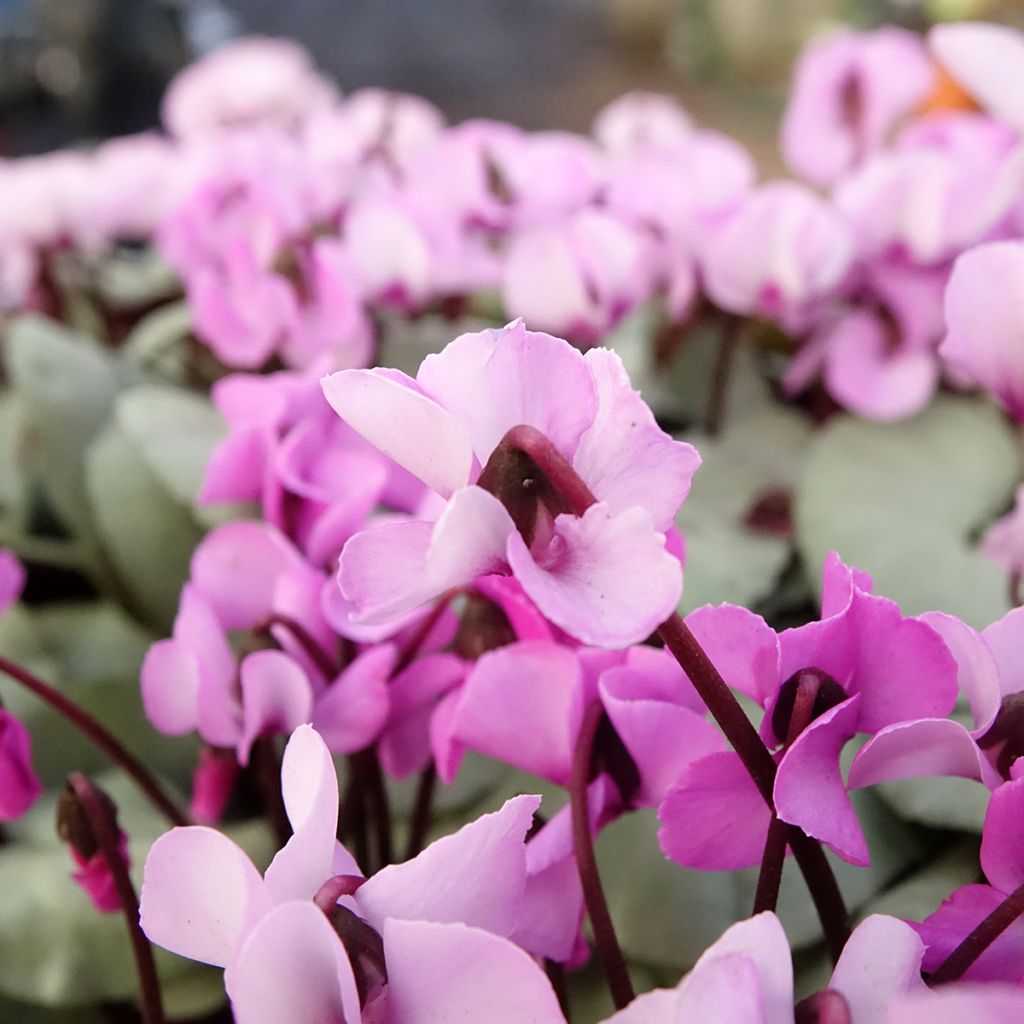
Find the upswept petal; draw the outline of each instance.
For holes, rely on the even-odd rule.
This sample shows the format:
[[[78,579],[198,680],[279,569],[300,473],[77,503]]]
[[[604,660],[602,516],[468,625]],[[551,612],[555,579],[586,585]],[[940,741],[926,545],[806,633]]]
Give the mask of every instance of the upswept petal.
[[[360,1003],[354,975],[342,942],[321,910],[310,901],[289,901],[274,908],[253,928],[240,950],[229,974],[232,1007],[237,1024],[280,1024],[286,1020],[307,1024],[357,1024],[361,1019]]]
[[[275,856],[265,874],[267,888],[276,901],[295,899],[312,899],[322,884],[330,877],[335,850],[338,810],[338,783],[334,763],[324,742],[312,726],[304,724],[295,730],[284,752],[281,773],[282,796],[293,834],[286,844]]]
[[[198,722],[197,708],[200,668],[196,655],[174,639],[166,639],[153,644],[147,652],[141,671],[141,691],[143,704],[147,718],[162,733],[174,736],[184,735],[196,729]]]
[[[909,996],[891,1004],[886,1019],[886,1024],[983,1024],[1017,1024],[1024,1016],[1024,992],[1017,985],[959,985]]]
[[[1002,780],[963,725],[948,719],[920,719],[884,727],[859,751],[850,768],[847,787],[852,790],[899,779],[944,776],[964,777],[980,782],[994,789]]]
[[[447,498],[469,482],[474,457],[466,429],[456,416],[422,391],[413,380],[394,370],[365,370],[344,370],[324,377],[321,383],[327,401],[344,421],[372,444],[443,497]]]
[[[568,785],[579,715],[579,694],[582,682],[579,664],[573,652],[560,644],[543,641],[526,641],[500,647],[479,658],[466,677],[452,723],[453,735],[466,747],[562,785]]]
[[[705,605],[686,615],[686,623],[728,685],[764,705],[775,695],[781,682],[779,641],[775,633],[760,616],[740,606],[724,604],[716,606]]]
[[[382,927],[389,979],[386,994],[389,1024],[451,1024],[456,1020],[481,1021],[501,1019],[502,1024],[564,1024],[565,1020],[550,982],[535,961],[519,947],[497,935],[461,924],[388,919]]]
[[[387,918],[441,922],[459,922],[505,936],[510,935],[518,923],[526,880],[525,837],[541,798],[534,796],[519,796],[507,801],[499,811],[485,815],[454,833],[437,840],[411,861],[386,867],[362,884],[356,899],[365,919],[378,930]]]
[[[800,734],[786,752],[779,765],[774,788],[774,800],[779,818],[803,829],[807,834],[826,843],[838,854],[852,863],[866,866],[870,861],[866,840],[850,801],[840,768],[840,754],[843,746],[856,732],[860,700],[859,694],[832,708],[816,719]]]
[[[369,745],[376,739],[388,716],[390,707],[388,684],[398,653],[392,644],[383,644],[369,649],[360,654],[317,699],[313,711],[312,724],[333,754],[350,754]]]
[[[573,466],[598,499],[605,502],[613,515],[637,505],[648,509],[658,530],[668,530],[689,491],[692,478],[701,463],[700,454],[690,445],[673,439],[658,426],[651,411],[638,392],[634,390],[619,356],[607,348],[591,349],[584,358],[597,388],[597,414],[581,439],[572,461]]]
[[[570,462],[585,430],[593,421],[597,407],[596,389],[582,355],[563,340],[539,332],[527,331],[519,319],[503,328],[465,334],[454,340],[440,353],[426,356],[417,374],[417,384],[444,407],[466,431],[479,462],[483,465],[506,432],[513,426],[526,425],[539,429]]]
[[[758,864],[762,858],[771,812],[737,755],[731,751],[711,754],[690,764],[666,794],[658,812],[661,827],[658,834],[660,846],[667,857],[685,866],[705,870],[734,870]]]
[[[844,996],[850,1009],[852,1020],[858,1024],[885,1020],[885,1011],[896,996],[928,990],[921,976],[921,965],[925,950],[923,943],[911,926],[896,918],[877,914],[868,917],[855,929],[846,944],[833,973],[829,986]]]
[[[309,677],[289,655],[279,650],[269,649],[257,651],[247,656],[240,665],[239,678],[242,697],[242,729],[238,744],[238,760],[243,766],[247,766],[252,745],[259,736],[270,734],[289,734],[312,717],[313,693]]]
[[[600,502],[588,508],[582,517],[559,515],[555,520],[551,552],[555,556],[539,565],[517,531],[508,533],[507,555],[514,574],[541,611],[557,625],[584,643],[611,648],[642,642],[674,611],[682,590],[682,569],[679,561],[665,550],[664,535],[656,531],[649,512],[637,506],[615,516]]]
[[[262,878],[244,851],[219,831],[201,825],[173,829],[156,840],[147,856],[140,898],[140,922],[151,941],[186,958],[222,967],[227,965],[243,930],[269,910],[271,903]]]
[[[1021,644],[1024,640],[1024,607],[1018,607],[1011,610],[1001,618],[984,629],[981,635],[991,651],[997,666],[1002,696],[1024,691],[1024,658],[1020,657]]]
[[[982,867],[990,883],[1003,892],[1009,894],[1024,883],[1024,777],[1001,785],[992,793],[985,818],[980,855]]]

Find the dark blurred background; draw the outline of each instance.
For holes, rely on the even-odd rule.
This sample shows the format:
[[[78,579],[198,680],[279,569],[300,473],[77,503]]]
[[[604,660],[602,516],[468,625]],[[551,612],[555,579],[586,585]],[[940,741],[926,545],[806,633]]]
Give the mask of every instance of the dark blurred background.
[[[777,116],[793,55],[806,37],[839,20],[868,25],[891,21],[922,28],[933,17],[1012,17],[1024,9],[1023,0],[0,0],[0,155],[19,155],[156,126],[161,92],[178,67],[235,35],[255,33],[288,35],[303,42],[345,91],[371,84],[416,92],[436,102],[449,117],[496,116],[529,127],[585,128],[600,105],[628,88],[654,88],[677,94],[701,121],[737,135],[771,161]]]

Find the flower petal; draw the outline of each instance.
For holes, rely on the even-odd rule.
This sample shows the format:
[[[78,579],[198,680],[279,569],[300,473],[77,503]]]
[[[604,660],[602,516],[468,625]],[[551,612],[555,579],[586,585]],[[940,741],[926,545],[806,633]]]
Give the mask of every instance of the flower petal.
[[[365,650],[351,663],[317,700],[313,712],[313,725],[333,754],[351,753],[370,745],[377,737],[389,714],[390,702],[388,683],[398,654],[393,645],[385,644]]]

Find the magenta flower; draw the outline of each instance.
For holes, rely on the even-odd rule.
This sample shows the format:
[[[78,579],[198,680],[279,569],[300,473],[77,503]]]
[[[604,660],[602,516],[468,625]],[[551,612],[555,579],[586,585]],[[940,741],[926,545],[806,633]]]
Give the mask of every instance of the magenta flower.
[[[444,501],[433,518],[381,524],[351,538],[341,554],[341,588],[364,622],[388,622],[445,591],[491,573],[512,574],[545,617],[581,640],[599,646],[621,646],[644,639],[676,606],[681,588],[680,564],[665,548],[665,538],[700,460],[693,448],[664,434],[630,383],[616,355],[600,348],[582,355],[562,340],[526,330],[518,321],[501,330],[462,335],[440,354],[425,359],[415,380],[391,370],[341,371],[324,379],[325,395],[342,419],[433,490]],[[507,431],[520,424],[536,429],[572,467],[598,499],[581,515],[568,514],[564,499],[541,478],[534,498],[518,499],[518,524],[501,500],[481,485],[523,487],[522,481],[501,482],[509,468],[487,466]],[[530,484],[538,484],[538,470],[531,470]]]
[[[945,310],[948,333],[939,350],[942,357],[971,381],[989,390],[1015,419],[1024,419],[1024,368],[1020,340],[1024,324],[1024,311],[1017,299],[1024,282],[1024,244],[1014,241],[1000,241],[983,245],[963,254],[955,263],[946,293]]]
[[[73,845],[69,848],[76,867],[70,877],[88,896],[95,908],[102,913],[114,913],[121,910],[121,904],[113,874],[102,850],[97,849],[87,857]],[[131,864],[127,836],[123,830],[118,830],[118,852],[126,868]]]
[[[0,547],[0,614],[6,611],[20,596],[25,584],[25,570],[16,555],[8,549]]]
[[[789,100],[782,127],[782,148],[787,162],[796,173],[819,185],[830,185],[881,147],[892,128],[925,100],[934,82],[934,72],[919,35],[900,29],[888,27],[864,33],[842,28],[806,46],[797,64]]]
[[[924,962],[925,970],[934,971],[975,927],[1024,882],[1024,779],[1018,775],[1015,779],[1002,785],[992,793],[985,819],[981,848],[981,865],[988,884],[970,884],[955,890],[943,904],[920,924],[913,926],[927,946]],[[1018,917],[980,955],[962,975],[968,980],[1021,982],[1021,959],[1024,954],[1024,922]]]
[[[822,620],[775,635],[761,618],[744,609],[727,605],[701,608],[687,616],[687,623],[729,684],[766,708],[760,731],[768,745],[781,748],[773,801],[780,820],[796,825],[854,864],[870,862],[866,841],[850,801],[839,764],[842,748],[856,733],[875,733],[894,723],[946,715],[956,699],[957,665],[938,632],[920,619],[904,618],[893,601],[871,594],[869,576],[845,566],[834,553],[826,561],[823,574]],[[727,750],[691,762],[667,794],[660,809],[662,847],[667,856],[688,866],[722,870],[757,864],[763,852],[769,811],[735,754]]]
[[[643,151],[675,151],[691,140],[695,130],[693,121],[676,99],[664,94],[634,91],[622,95],[604,107],[595,118],[592,129],[593,135],[600,145],[612,154],[625,155]]]

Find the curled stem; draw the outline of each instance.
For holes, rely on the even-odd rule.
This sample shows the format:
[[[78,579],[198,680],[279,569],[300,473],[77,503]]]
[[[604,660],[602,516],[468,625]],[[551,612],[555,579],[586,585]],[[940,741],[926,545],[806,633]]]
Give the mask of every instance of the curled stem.
[[[570,799],[573,847],[584,895],[584,900],[600,962],[616,1009],[621,1010],[633,1000],[634,992],[623,955],[616,935],[600,880],[592,839],[587,794],[594,740],[604,712],[600,702],[594,702],[587,709],[580,727],[573,759],[570,786]]]
[[[141,1011],[144,1024],[164,1024],[165,1019],[159,985],[151,946],[140,925],[138,900],[125,863],[119,849],[119,837],[117,827],[105,809],[97,790],[85,776],[79,773],[72,773],[67,780],[88,822],[91,833],[110,870],[129,932],[139,984]]]
[[[150,771],[133,755],[96,719],[84,709],[61,693],[16,663],[0,657],[0,670],[56,711],[82,733],[114,763],[121,768],[156,809],[175,827],[191,823],[188,815],[176,805]]]
[[[437,774],[435,762],[431,761],[422,772],[419,778],[414,804],[409,835],[405,852],[405,859],[408,860],[416,856],[423,848],[429,827],[433,797],[436,788]]]

